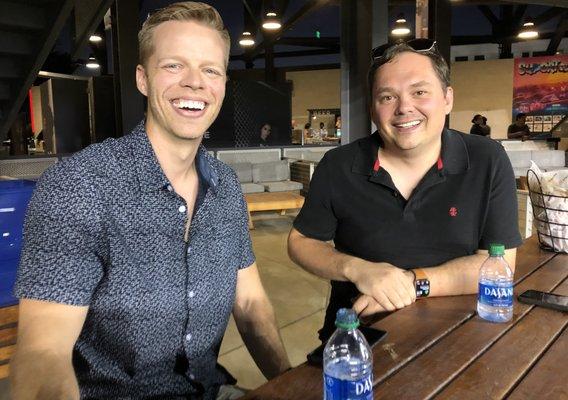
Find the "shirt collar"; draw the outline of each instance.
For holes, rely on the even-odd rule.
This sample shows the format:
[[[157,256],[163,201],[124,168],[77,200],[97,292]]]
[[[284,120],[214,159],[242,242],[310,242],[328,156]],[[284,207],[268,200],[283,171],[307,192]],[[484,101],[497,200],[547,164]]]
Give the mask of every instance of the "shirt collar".
[[[144,119],[132,130],[130,136],[133,150],[132,155],[135,161],[140,187],[142,191],[152,191],[166,188],[170,183],[164,173],[158,161],[147,134]],[[213,158],[206,150],[203,145],[200,145],[196,154],[196,165],[200,183],[204,185],[206,189],[211,188],[216,195],[219,182],[219,176],[213,163]]]
[[[443,130],[442,137],[441,166],[441,171],[446,174],[459,174],[469,169],[470,164],[468,151],[466,145],[462,136],[453,130],[448,129]],[[369,176],[373,175],[373,169],[377,160],[378,149],[383,145],[382,138],[376,130],[371,136],[362,140],[358,141],[358,147],[351,167],[352,172]]]

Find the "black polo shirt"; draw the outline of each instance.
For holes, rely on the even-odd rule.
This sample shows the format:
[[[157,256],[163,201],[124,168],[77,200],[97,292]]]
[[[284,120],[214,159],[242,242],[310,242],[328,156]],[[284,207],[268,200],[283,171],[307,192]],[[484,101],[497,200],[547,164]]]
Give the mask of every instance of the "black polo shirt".
[[[305,204],[294,223],[294,227],[305,236],[324,241],[334,240],[336,250],[374,262],[387,262],[401,268],[433,267],[455,258],[474,254],[478,249],[487,249],[491,242],[503,243],[507,249],[517,247],[522,241],[519,232],[515,177],[509,160],[501,144],[488,138],[446,130],[442,133],[442,149],[440,158],[419,183],[408,200],[401,196],[387,171],[380,167],[376,156],[382,140],[377,132],[368,137],[327,152],[315,170]],[[332,293],[320,339],[326,339],[334,330],[333,322],[338,308],[352,306],[351,300],[359,293],[352,283],[332,281]]]

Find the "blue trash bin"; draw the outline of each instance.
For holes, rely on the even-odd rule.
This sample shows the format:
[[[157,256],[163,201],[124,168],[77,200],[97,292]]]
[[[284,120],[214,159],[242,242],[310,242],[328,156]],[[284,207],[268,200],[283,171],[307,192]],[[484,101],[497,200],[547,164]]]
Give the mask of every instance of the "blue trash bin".
[[[14,284],[22,246],[23,227],[26,210],[35,186],[35,182],[26,180],[10,180],[8,181],[0,181],[0,307],[11,305],[17,303],[17,299],[13,297],[12,292]]]

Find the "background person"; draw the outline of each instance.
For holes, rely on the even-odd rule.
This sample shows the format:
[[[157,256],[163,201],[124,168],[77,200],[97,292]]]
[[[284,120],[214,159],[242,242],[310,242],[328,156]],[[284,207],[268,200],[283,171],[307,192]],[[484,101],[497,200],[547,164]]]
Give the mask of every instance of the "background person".
[[[520,138],[527,138],[531,135],[531,131],[526,123],[526,113],[518,113],[515,118],[515,122],[510,125],[507,130],[507,136],[509,139]]]

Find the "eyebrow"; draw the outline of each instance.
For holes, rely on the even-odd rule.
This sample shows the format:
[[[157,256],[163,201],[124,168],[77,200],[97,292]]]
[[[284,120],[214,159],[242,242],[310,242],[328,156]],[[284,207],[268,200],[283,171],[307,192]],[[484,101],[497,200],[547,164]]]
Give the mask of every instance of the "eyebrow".
[[[419,87],[430,86],[431,84],[430,82],[422,80],[422,81],[417,82],[410,85],[413,88]],[[374,92],[377,93],[390,92],[394,91],[394,88],[390,87],[380,87]]]

